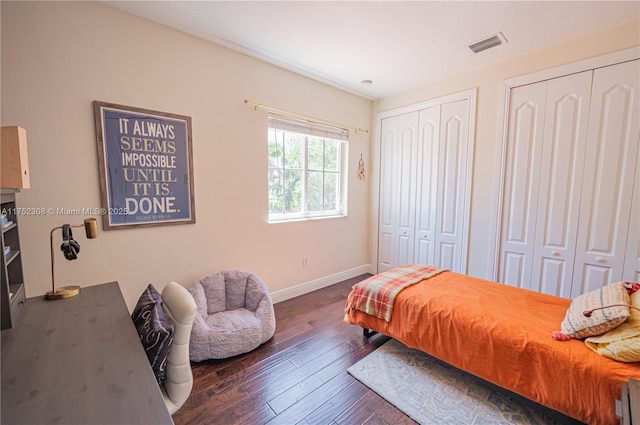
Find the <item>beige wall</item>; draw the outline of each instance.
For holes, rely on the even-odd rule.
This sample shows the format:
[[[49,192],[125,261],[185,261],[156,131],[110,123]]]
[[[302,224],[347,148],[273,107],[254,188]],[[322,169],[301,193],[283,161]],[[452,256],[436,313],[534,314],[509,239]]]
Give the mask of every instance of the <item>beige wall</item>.
[[[91,285],[118,279],[130,309],[149,282],[161,289],[168,280],[176,280],[188,288],[197,277],[226,268],[241,268],[260,274],[272,292],[285,293],[298,285],[319,283],[367,270],[370,256],[369,182],[359,182],[355,173],[361,153],[368,164],[370,153],[370,135],[352,133],[350,144],[348,218],[268,225],[267,220],[266,113],[242,104],[245,97],[272,106],[359,127],[372,128],[372,102],[190,36],[93,2],[1,2],[2,72],[2,125],[19,125],[27,128],[32,187],[16,195],[19,207],[74,208],[101,207],[92,101],[97,100],[192,116],[196,214],[197,224],[102,231],[98,240],[86,240],[80,228],[74,235],[83,248],[77,261],[67,262],[57,250],[57,283]],[[82,217],[55,215],[19,216],[27,296],[38,296],[50,289],[49,230],[66,222],[81,222]],[[309,266],[302,267],[302,256],[309,256]]]
[[[491,279],[490,270],[491,253],[493,249],[490,243],[491,239],[492,208],[497,201],[495,190],[495,173],[498,138],[497,134],[500,85],[504,80],[619,50],[640,45],[640,20],[610,30],[530,54],[492,66],[449,78],[403,94],[383,99],[378,102],[378,111],[381,112],[477,87],[478,91],[477,106],[475,152],[472,187],[470,240],[470,248],[468,258],[468,274]]]
[[[81,233],[76,236],[83,248],[78,260],[70,263],[57,256],[59,284],[90,285],[118,279],[130,308],[149,281],[161,287],[169,280],[176,280],[187,286],[204,274],[226,268],[245,268],[262,276],[273,293],[283,296],[304,289],[367,270],[371,258],[370,181],[360,182],[354,174],[361,154],[370,166],[370,136],[360,133],[351,135],[348,218],[269,225],[266,221],[266,115],[242,104],[245,98],[304,114],[372,129],[375,110],[371,102],[187,35],[95,3],[83,2],[1,2],[2,24],[1,125],[20,125],[28,129],[31,188],[17,194],[20,207],[87,208],[100,207],[100,199],[92,100],[98,100],[192,116],[197,224],[100,232],[100,239],[87,241]],[[466,74],[375,102],[380,112],[478,86],[476,141],[473,176],[469,274],[489,278],[490,226],[494,195],[499,90],[502,80],[640,44],[640,22],[636,22]],[[79,222],[81,218],[53,215],[20,217],[27,296],[41,295],[50,288],[49,230],[65,222]],[[309,256],[310,266],[302,267],[301,256]]]

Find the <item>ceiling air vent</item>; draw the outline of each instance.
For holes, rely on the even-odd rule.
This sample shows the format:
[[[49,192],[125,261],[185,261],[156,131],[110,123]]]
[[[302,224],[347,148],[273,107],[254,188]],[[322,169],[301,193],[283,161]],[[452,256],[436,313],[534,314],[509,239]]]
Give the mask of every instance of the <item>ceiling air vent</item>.
[[[499,34],[494,35],[482,40],[472,44],[468,46],[474,53],[478,53],[485,50],[495,47],[508,42],[502,33],[497,33]]]

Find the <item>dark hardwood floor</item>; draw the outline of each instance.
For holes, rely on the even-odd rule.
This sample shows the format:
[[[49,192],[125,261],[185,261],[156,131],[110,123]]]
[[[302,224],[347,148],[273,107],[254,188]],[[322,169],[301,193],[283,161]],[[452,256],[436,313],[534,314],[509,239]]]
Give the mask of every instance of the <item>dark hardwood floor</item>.
[[[363,275],[299,297],[274,304],[277,323],[275,335],[270,341],[250,353],[223,360],[215,360],[192,364],[194,383],[192,393],[185,404],[173,417],[175,425],[198,424],[303,424],[307,425],[326,424],[416,424],[411,419],[348,374],[346,369],[390,339],[382,335],[376,335],[368,340],[363,337],[361,328],[343,322],[343,310],[351,285],[371,275]]]

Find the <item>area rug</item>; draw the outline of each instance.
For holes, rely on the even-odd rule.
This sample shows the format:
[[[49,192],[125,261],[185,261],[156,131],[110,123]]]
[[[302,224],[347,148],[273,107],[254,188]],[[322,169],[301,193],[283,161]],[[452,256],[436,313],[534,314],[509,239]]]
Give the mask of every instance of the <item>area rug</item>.
[[[448,424],[516,424],[520,425],[557,424],[554,420],[547,417],[537,410],[515,399],[506,393],[492,389],[490,385],[475,378],[420,351],[409,348],[395,340],[391,340],[349,368],[347,372],[417,422],[425,425]]]

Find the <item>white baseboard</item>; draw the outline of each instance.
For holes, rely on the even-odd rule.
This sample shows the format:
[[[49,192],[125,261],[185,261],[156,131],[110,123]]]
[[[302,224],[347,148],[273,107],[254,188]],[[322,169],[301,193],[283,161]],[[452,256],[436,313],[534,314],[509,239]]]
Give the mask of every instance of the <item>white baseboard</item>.
[[[369,263],[358,267],[334,274],[318,279],[304,283],[285,289],[271,293],[272,302],[276,303],[290,299],[343,281],[366,273],[372,273],[373,268]]]

